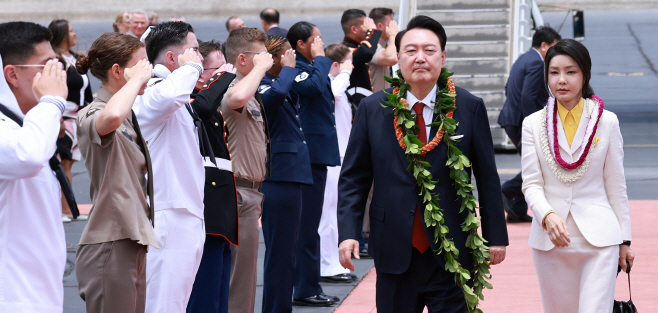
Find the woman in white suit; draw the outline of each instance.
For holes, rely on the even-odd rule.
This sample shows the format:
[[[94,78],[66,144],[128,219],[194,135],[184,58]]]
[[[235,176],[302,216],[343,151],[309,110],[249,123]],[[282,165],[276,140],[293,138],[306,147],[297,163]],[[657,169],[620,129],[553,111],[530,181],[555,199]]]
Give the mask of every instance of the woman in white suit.
[[[625,270],[627,261],[632,265],[634,255],[630,248],[631,236],[631,224],[623,165],[623,141],[616,115],[603,109],[604,102],[594,94],[589,84],[591,76],[591,60],[587,49],[578,41],[567,39],[559,42],[548,50],[545,59],[545,79],[551,93],[545,108],[527,117],[523,122],[522,145],[522,164],[523,190],[526,200],[534,215],[529,241],[540,286],[544,313],[591,313],[612,312],[617,264]]]

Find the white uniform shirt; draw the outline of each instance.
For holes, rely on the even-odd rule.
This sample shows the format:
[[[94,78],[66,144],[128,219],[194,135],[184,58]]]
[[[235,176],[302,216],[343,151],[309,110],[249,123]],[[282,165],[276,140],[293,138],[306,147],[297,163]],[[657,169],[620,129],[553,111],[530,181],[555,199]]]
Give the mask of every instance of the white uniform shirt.
[[[154,189],[154,211],[179,208],[185,209],[203,220],[203,202],[205,175],[202,156],[199,149],[197,132],[193,120],[185,106],[190,100],[190,96],[203,69],[199,64],[189,62],[172,72],[160,64],[155,65],[153,72],[156,78],[151,80],[143,95],[137,97],[133,107],[137,117],[141,131],[148,145],[152,162]],[[163,78],[159,83],[153,84],[157,78]]]
[[[335,77],[330,74],[332,92],[335,99],[335,118],[339,149],[341,160],[341,164],[347,147],[352,126],[352,119],[353,119],[351,106],[347,97],[346,90],[350,83],[350,72],[346,71],[342,71],[339,75]]]
[[[36,106],[23,116],[16,102],[8,88],[3,78],[0,84],[0,101],[23,120],[22,127],[0,112],[0,312],[63,312],[63,277],[66,261],[66,246],[64,230],[61,218],[61,193],[59,184],[48,162],[55,152],[57,138],[60,128],[60,121],[66,102],[62,97],[43,96]]]

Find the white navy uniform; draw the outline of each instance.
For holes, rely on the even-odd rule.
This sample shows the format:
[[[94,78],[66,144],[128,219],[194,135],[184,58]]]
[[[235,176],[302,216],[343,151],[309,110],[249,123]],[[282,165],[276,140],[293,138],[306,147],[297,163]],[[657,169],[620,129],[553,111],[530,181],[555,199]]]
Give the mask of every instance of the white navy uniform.
[[[153,70],[155,78],[150,80],[143,96],[138,96],[133,106],[143,135],[148,145],[153,166],[155,226],[154,231],[160,249],[151,248],[147,256],[147,272],[146,312],[185,312],[202,255],[205,236],[203,201],[205,174],[202,157],[199,148],[197,134],[193,120],[185,106],[190,100],[190,96],[203,69],[200,64],[189,62],[171,72],[163,65],[157,63]]]
[[[0,312],[63,312],[63,277],[66,260],[66,246],[64,230],[61,220],[61,192],[59,184],[49,165],[49,160],[55,153],[60,124],[66,101],[61,97],[43,96],[37,105],[24,115],[5,80],[4,75],[0,75],[0,102],[23,121],[22,127],[0,112]]]
[[[339,260],[337,219],[338,183],[341,167],[336,166],[327,168],[327,176],[322,213],[318,231],[320,238],[320,268],[321,276],[331,276],[348,273],[351,271],[342,267]],[[335,99],[335,116],[336,128],[341,164],[344,157],[352,126],[352,110],[349,101],[345,92],[350,83],[350,73],[347,71],[342,71],[338,76],[334,77],[330,74],[332,92]]]

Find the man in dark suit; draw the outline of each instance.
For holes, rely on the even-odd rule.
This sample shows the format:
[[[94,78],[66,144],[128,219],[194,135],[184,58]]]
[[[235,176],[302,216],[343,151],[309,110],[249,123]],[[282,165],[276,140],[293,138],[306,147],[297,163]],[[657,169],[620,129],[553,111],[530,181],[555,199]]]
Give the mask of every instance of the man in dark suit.
[[[341,264],[353,271],[352,254],[358,259],[360,229],[358,223],[363,214],[370,187],[374,183],[370,214],[371,226],[369,252],[374,259],[377,276],[376,294],[377,310],[381,313],[421,312],[426,305],[430,312],[463,312],[467,309],[463,291],[455,284],[454,275],[446,270],[443,255],[433,254],[443,242],[433,243],[435,227],[428,227],[423,223],[425,206],[417,185],[417,181],[409,171],[407,157],[395,137],[392,108],[382,106],[387,97],[383,90],[363,100],[357,111],[343,164],[339,185],[338,220]],[[483,101],[457,86],[454,118],[458,124],[454,137],[463,136],[455,144],[472,163],[472,173],[476,178],[479,197],[482,234],[490,246],[491,264],[499,264],[504,258],[508,239],[493,147],[486,110]],[[407,29],[397,35],[398,61],[402,73],[410,87],[405,96],[409,103],[418,108],[426,124],[434,120],[432,107],[437,98],[438,79],[445,61],[446,34],[440,23],[426,16],[417,16],[410,21]],[[449,228],[448,238],[452,238],[459,253],[459,263],[469,270],[474,261],[465,243],[468,232],[461,231],[460,224],[465,221],[466,213],[459,213],[462,197],[458,195],[446,163],[447,145],[443,142],[426,155],[425,161],[432,165],[427,169],[438,182],[433,192],[440,196],[440,206],[444,212],[444,225]],[[425,127],[425,134],[421,140],[434,137],[439,127]]]
[[[296,66],[299,70],[291,89],[299,95],[299,116],[309,152],[313,179],[313,186],[302,186],[303,205],[300,228],[294,291],[294,305],[330,305],[338,301],[338,297],[327,297],[319,284],[320,276],[319,236],[318,232],[322,211],[327,173],[327,167],[340,165],[340,159],[334,112],[335,108],[334,98],[330,85],[329,70],[333,62],[324,55],[324,47],[319,29],[311,23],[302,21],[293,25],[288,32],[287,39],[296,53]]]
[[[506,133],[516,147],[519,154],[521,153],[521,140],[522,122],[524,118],[546,106],[548,95],[543,77],[544,73],[544,57],[548,49],[562,38],[558,32],[548,26],[538,28],[533,36],[532,48],[517,59],[513,65],[506,86],[506,101],[498,119],[499,125],[504,128]],[[504,183],[502,187],[504,208],[507,213],[507,222],[513,223],[526,222],[531,222],[533,218],[527,215],[527,204],[521,190],[522,180],[520,171],[513,179]]]
[[[295,78],[300,71],[296,67],[296,56],[286,38],[278,36],[268,36],[266,47],[273,57],[274,64],[261,81],[259,90],[270,128],[272,152],[272,166],[268,171],[262,190],[265,196],[263,205],[262,222],[263,235],[266,249],[264,263],[262,313],[291,312],[297,248],[299,240],[299,229],[302,211],[302,187],[313,185],[313,179],[308,148],[302,129],[299,114],[299,96],[292,89]],[[328,305],[330,301],[324,301]]]
[[[279,27],[279,19],[280,15],[278,11],[272,8],[268,8],[261,11],[260,16],[262,23],[263,30],[265,31],[268,36],[273,35],[281,36],[282,37],[286,37],[287,31]]]

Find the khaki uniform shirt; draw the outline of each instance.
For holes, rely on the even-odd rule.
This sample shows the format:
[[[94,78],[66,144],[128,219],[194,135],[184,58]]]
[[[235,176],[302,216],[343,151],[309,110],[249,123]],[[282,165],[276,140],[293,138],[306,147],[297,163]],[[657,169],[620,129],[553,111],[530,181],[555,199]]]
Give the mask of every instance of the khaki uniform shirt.
[[[131,114],[118,129],[111,133],[101,137],[96,130],[96,120],[113,94],[101,87],[98,92],[98,97],[89,105],[78,112],[78,126],[79,146],[84,159],[90,178],[90,192],[93,205],[88,222],[81,236],[80,244],[94,244],[125,239],[135,240],[140,244],[158,247],[149,218],[149,208],[146,200],[147,184],[145,175],[147,171],[144,154],[138,143],[138,138],[133,126]]]
[[[390,87],[390,83],[387,82],[384,78],[384,76],[392,77],[391,67],[385,66],[381,66],[377,65],[377,60],[380,54],[380,53],[384,51],[387,45],[386,41],[380,38],[377,49],[372,59],[369,64],[369,70],[373,93]]]
[[[223,97],[220,110],[224,117],[229,130],[228,141],[229,150],[233,161],[235,177],[238,177],[258,182],[264,181],[266,174],[266,168],[267,148],[266,135],[264,129],[263,114],[260,110],[260,106],[253,95],[246,105],[240,110],[234,110],[229,108],[227,102],[227,97]],[[238,72],[236,78],[229,86],[229,90],[235,86],[244,75]]]

